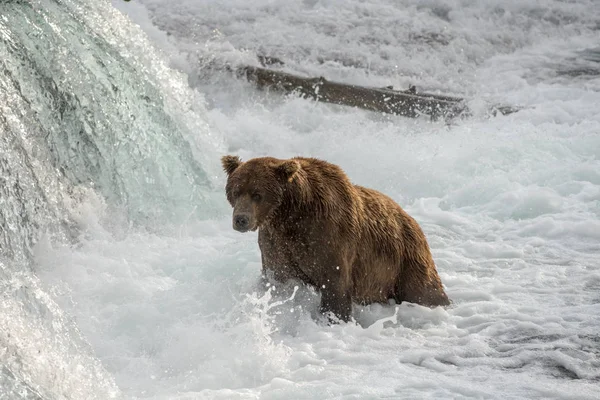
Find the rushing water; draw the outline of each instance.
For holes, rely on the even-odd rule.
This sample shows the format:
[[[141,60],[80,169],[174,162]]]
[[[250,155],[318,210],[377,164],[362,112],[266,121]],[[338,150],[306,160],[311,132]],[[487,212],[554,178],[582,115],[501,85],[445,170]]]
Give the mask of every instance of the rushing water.
[[[413,398],[597,398],[600,381],[600,87],[600,6],[593,0],[566,1],[370,0],[243,1],[163,0],[112,1],[78,0],[0,1],[0,399],[103,399],[116,397],[166,399]],[[285,286],[282,296],[257,295],[253,288],[261,266],[255,235],[232,232],[218,159],[228,151],[247,157],[306,155],[322,157],[341,165],[355,182],[385,191],[423,225],[453,307],[433,310],[408,305],[355,307],[356,325],[322,326],[313,319],[319,297],[310,289]],[[225,63],[256,63],[257,52],[283,59],[286,71],[359,84],[417,88],[469,98],[474,117],[451,124],[387,116],[262,92],[218,69]],[[490,102],[524,106],[518,113],[490,118],[485,111]]]
[[[112,218],[120,216],[124,229],[131,223],[158,231],[164,222],[188,218],[200,210],[205,216],[214,208],[205,194],[211,185],[207,172],[195,161],[195,157],[211,148],[213,140],[203,116],[202,99],[187,88],[184,80],[164,66],[138,31],[106,2],[54,1],[2,1],[0,7],[0,287],[2,305],[0,332],[2,389],[15,393],[38,392],[45,398],[109,398],[117,392],[111,377],[92,357],[75,326],[42,288],[30,268],[33,246],[42,238],[60,243],[75,242],[79,232],[76,205],[92,196],[113,210]]]

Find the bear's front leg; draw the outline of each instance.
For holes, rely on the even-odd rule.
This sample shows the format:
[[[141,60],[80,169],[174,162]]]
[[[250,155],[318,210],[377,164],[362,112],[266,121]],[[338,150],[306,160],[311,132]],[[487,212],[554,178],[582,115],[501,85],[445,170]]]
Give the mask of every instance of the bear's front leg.
[[[352,304],[350,292],[349,290],[341,288],[340,285],[329,285],[331,286],[320,289],[321,297],[320,312],[323,314],[330,312],[342,321],[347,323],[350,319],[352,308]],[[330,323],[336,323],[330,317],[329,319]]]
[[[311,275],[315,276],[315,272],[319,278],[314,280],[317,284],[317,288],[321,294],[320,312],[323,314],[330,312],[342,321],[349,322],[352,309],[351,286],[350,274],[351,270],[351,263],[343,253],[339,252],[340,253],[323,255],[320,263],[313,264],[319,268],[315,271],[311,271]]]

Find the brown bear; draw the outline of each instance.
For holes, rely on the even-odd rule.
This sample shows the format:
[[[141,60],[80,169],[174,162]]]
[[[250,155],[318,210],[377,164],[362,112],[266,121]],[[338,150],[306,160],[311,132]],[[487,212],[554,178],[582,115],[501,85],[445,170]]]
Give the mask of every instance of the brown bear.
[[[333,164],[319,159],[299,157],[284,160],[270,157],[256,158],[243,162],[238,156],[222,156],[222,165],[227,175],[226,196],[233,209],[233,229],[242,232],[259,230],[258,241],[262,256],[263,276],[269,270],[277,281],[296,279],[315,287],[321,294],[321,313],[331,312],[342,321],[349,321],[353,301],[359,304],[384,303],[393,298],[398,303],[405,301],[432,307],[449,305],[449,300],[444,290],[424,234],[417,222],[389,197],[375,190],[352,184],[341,168]]]

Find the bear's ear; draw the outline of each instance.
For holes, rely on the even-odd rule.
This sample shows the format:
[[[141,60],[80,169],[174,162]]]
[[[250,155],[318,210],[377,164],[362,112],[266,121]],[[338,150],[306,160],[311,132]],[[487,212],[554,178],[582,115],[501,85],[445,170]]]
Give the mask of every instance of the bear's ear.
[[[300,163],[296,160],[286,160],[277,166],[277,172],[288,182],[292,182],[297,174],[301,169]]]
[[[237,156],[228,155],[221,157],[221,161],[223,169],[228,175],[230,175],[242,164],[242,160]]]

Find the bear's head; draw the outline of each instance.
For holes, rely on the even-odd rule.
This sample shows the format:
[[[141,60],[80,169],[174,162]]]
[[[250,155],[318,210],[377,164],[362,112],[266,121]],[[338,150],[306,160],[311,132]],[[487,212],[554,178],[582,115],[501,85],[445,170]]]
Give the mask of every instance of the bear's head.
[[[301,171],[300,161],[294,159],[282,160],[270,157],[256,158],[244,162],[237,156],[228,155],[222,157],[221,161],[224,170],[228,176],[226,187],[227,198],[233,209],[232,225],[234,229],[241,232],[254,231],[260,227],[271,218],[284,201],[286,192],[291,186]]]

